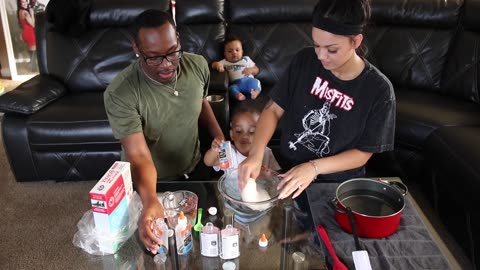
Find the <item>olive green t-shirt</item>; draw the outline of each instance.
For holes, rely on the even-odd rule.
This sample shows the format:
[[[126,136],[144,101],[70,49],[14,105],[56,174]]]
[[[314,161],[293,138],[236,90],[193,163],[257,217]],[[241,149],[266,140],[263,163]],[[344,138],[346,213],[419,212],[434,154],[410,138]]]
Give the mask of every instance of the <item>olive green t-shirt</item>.
[[[201,158],[199,141],[198,122],[203,100],[206,96],[210,78],[208,64],[202,56],[184,53],[179,65],[177,81],[175,88],[179,96],[174,95],[175,80],[165,85],[146,77],[141,69],[139,61],[133,63],[117,75],[107,88],[104,94],[105,107],[114,136],[118,139],[140,132],[144,135],[156,168],[158,178],[179,176],[192,171]],[[122,159],[125,159],[124,149],[122,149]]]

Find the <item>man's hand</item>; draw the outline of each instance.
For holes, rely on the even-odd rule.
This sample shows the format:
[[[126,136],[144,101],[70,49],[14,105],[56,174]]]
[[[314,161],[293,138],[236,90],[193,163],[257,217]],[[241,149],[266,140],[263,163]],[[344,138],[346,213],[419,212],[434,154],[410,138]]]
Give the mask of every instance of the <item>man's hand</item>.
[[[159,248],[160,248],[160,244],[161,240],[154,235],[152,228],[153,222],[158,218],[164,218],[164,210],[160,203],[158,202],[154,202],[144,205],[141,215],[138,222],[138,227],[139,235],[140,239],[148,251],[149,250],[152,254],[156,254]]]

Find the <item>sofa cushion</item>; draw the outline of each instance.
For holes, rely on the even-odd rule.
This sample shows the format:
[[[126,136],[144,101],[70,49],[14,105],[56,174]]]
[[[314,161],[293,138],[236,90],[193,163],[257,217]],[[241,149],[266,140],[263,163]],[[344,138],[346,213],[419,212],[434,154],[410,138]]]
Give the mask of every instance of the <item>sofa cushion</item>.
[[[225,12],[227,16],[228,29],[227,33],[235,35],[242,39],[243,43],[244,54],[250,57],[256,64],[259,68],[260,72],[257,77],[262,82],[262,89],[265,86],[273,86],[283,74],[295,54],[301,49],[306,46],[312,46],[311,35],[311,13],[317,0],[312,0],[292,1],[288,0],[270,1],[263,1],[260,9],[257,0],[245,0],[243,1],[231,1],[226,3]]]
[[[27,128],[28,135],[32,151],[42,152],[65,151],[69,152],[94,150],[97,151],[120,150],[120,144],[114,137],[106,115],[103,103],[103,93],[84,93],[80,94],[70,94],[57,101],[30,117]]]
[[[372,2],[372,17],[371,21],[375,24],[380,24],[401,25],[405,26],[409,25],[417,28],[435,26],[438,28],[450,27],[456,25],[462,7],[463,1],[447,1],[443,2],[437,1],[413,0],[406,1],[390,0],[376,0]]]
[[[451,52],[445,67],[442,79],[442,86],[447,94],[459,98],[472,101],[480,104],[480,38],[480,32],[474,32],[466,30],[463,30],[458,33],[451,50]]]
[[[65,35],[60,32],[51,24],[39,23],[40,28],[35,30],[46,40],[39,40],[38,47],[39,63],[43,73],[53,76],[65,84],[69,91],[73,92],[104,91],[114,76],[134,60],[135,56],[132,47],[134,36],[132,24],[136,16],[146,9],[151,8],[167,11],[169,7],[169,0],[140,0],[134,1],[118,0],[113,3],[109,0],[94,0],[88,18],[88,27],[84,32],[71,36]]]
[[[176,15],[177,29],[180,34],[181,45],[183,50],[193,53],[203,55],[209,63],[220,60],[223,56],[223,42],[225,34],[224,11],[223,1],[217,0],[206,0],[202,1],[192,0],[183,0],[176,3]]]
[[[66,90],[63,84],[49,76],[42,75],[38,75],[33,78],[21,84],[13,91],[8,92],[4,95],[0,96],[0,111],[18,113],[27,115],[35,113],[49,104],[60,98],[65,94]]]
[[[480,126],[460,126],[455,127],[446,127],[440,128],[433,132],[426,142],[424,151],[435,171],[441,176],[436,179],[439,181],[446,181],[438,185],[445,187],[449,187],[448,192],[456,196],[452,196],[458,199],[457,203],[461,203],[468,207],[476,207],[480,202],[480,196],[478,196],[480,189],[480,146],[479,142],[480,134]]]
[[[365,56],[368,60],[382,71],[392,82],[395,88],[402,87],[435,92],[441,92],[440,87],[443,68],[447,59],[449,49],[455,34],[459,14],[461,10],[462,1],[437,2],[433,1],[415,0],[404,2],[396,0],[377,0],[372,3],[372,18],[371,23],[366,29],[364,43],[366,49]]]
[[[397,111],[396,144],[411,147],[418,149],[422,149],[422,145],[427,137],[436,129],[442,127],[452,127],[464,125],[480,125],[480,108],[478,104],[450,97],[418,90],[411,90],[401,89],[396,91]]]

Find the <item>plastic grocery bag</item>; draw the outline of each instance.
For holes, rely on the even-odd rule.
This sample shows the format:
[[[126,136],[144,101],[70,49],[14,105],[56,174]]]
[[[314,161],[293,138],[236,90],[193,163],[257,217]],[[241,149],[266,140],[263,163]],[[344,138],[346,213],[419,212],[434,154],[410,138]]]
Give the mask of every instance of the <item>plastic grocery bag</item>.
[[[75,234],[72,241],[74,245],[93,255],[107,255],[112,254],[104,252],[100,248],[100,242],[105,241],[111,241],[112,243],[116,243],[120,246],[130,238],[137,229],[137,223],[143,206],[140,198],[136,191],[134,192],[128,208],[128,224],[119,230],[118,233],[112,235],[102,234],[97,234],[92,210],[87,210],[77,224],[78,231]]]

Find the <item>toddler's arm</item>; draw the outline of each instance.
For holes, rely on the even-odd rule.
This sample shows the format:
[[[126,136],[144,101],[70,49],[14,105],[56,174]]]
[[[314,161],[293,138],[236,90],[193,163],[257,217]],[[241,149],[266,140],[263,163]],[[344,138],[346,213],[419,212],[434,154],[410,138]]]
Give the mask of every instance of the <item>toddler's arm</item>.
[[[259,68],[255,65],[254,66],[249,68],[245,68],[242,73],[246,76],[253,75],[251,76],[256,76],[259,72]]]
[[[218,139],[214,139],[212,142],[211,148],[208,150],[207,151],[204,156],[204,161],[205,165],[210,166],[219,166],[220,164],[218,155],[220,148],[220,146],[223,142],[223,140]]]

